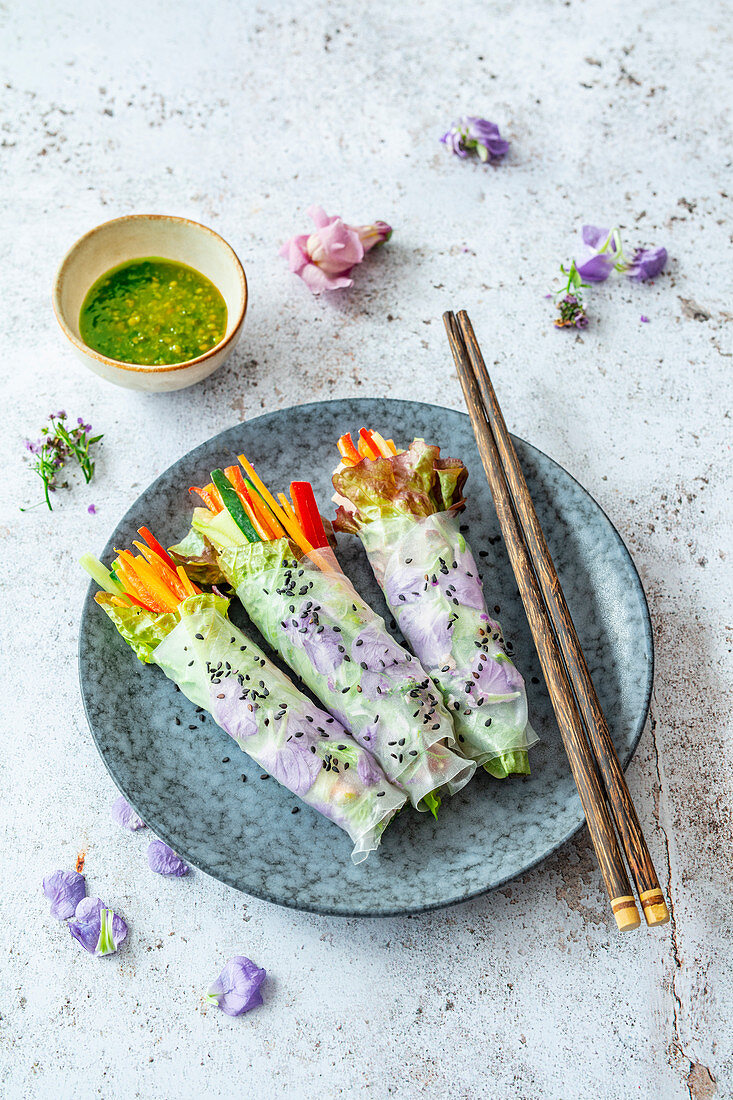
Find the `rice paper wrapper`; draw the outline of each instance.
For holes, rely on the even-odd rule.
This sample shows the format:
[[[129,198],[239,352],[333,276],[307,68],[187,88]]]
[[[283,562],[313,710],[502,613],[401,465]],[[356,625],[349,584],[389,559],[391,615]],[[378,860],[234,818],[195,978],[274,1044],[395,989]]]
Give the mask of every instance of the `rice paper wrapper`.
[[[352,859],[357,864],[379,845],[383,829],[406,800],[404,793],[388,782],[381,768],[366,750],[353,739],[334,718],[311,703],[286,676],[267,659],[261,650],[217,609],[215,596],[203,595],[189,598],[180,605],[180,620],[153,652],[153,660],[193,703],[204,708],[255,762],[293,793],[348,833],[354,844]]]
[[[529,724],[525,682],[506,652],[501,627],[487,612],[481,581],[474,558],[453,514],[446,511],[423,517],[402,516],[370,522],[358,531],[375,575],[405,638],[441,691],[455,724],[459,750],[497,776],[529,771],[526,750],[539,740]]]
[[[422,809],[425,796],[445,789],[452,795],[469,781],[476,767],[457,752],[453,721],[431,680],[417,659],[394,641],[382,620],[357,593],[330,549],[319,549],[297,561],[287,539],[219,550],[219,564],[256,626],[300,678],[381,765],[388,779],[404,788],[415,808]]]

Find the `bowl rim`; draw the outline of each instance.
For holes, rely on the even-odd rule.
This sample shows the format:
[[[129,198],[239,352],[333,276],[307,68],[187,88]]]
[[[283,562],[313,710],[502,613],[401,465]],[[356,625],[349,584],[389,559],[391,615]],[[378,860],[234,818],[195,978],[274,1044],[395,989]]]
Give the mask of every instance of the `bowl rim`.
[[[146,374],[162,374],[180,370],[203,363],[217,355],[236,339],[245,317],[248,304],[248,285],[243,265],[233,248],[219,233],[202,223],[181,216],[162,214],[132,214],[118,217],[99,224],[80,236],[65,253],[57,270],[53,286],[52,303],[57,322],[67,338],[81,353],[92,358],[105,365],[131,372]],[[229,336],[200,356],[174,364],[160,365],[148,365],[128,363],[105,356],[91,347],[73,333],[66,321],[60,303],[61,287],[68,265],[72,257],[85,242],[101,230],[113,225],[129,221],[161,221],[178,222],[205,232],[216,239],[231,254],[240,279],[241,301],[234,326]]]

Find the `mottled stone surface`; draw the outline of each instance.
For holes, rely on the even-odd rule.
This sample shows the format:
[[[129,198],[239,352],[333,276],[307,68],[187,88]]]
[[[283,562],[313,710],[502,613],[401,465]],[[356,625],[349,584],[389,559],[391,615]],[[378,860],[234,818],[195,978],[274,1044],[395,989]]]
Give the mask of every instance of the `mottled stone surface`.
[[[731,1096],[731,827],[732,785],[729,648],[724,607],[730,603],[730,280],[726,263],[730,145],[725,5],[591,0],[564,4],[312,3],[129,5],[103,8],[84,1],[38,7],[11,3],[0,12],[3,89],[1,157],[4,389],[2,552],[3,742],[0,1090],[9,1097],[218,1097],[240,1092],[265,1097],[647,1097]],[[89,736],[79,697],[74,648],[86,581],[74,563],[82,549],[100,550],[126,507],[178,456],[238,420],[309,399],[388,395],[462,407],[439,313],[458,306],[470,310],[511,427],[569,469],[604,507],[632,550],[650,600],[658,659],[652,717],[630,769],[630,781],[673,911],[673,924],[653,933],[615,934],[586,834],[508,888],[452,910],[375,922],[306,916],[247,899],[199,873],[172,882],[148,872],[145,834],[122,833],[108,818],[115,790]],[[231,362],[195,390],[156,398],[112,388],[77,364],[57,329],[49,304],[52,276],[63,252],[86,228],[120,213],[173,212],[205,221],[231,241],[247,267],[252,299],[242,340]],[[630,244],[666,244],[671,263],[653,287],[617,282],[589,294],[592,325],[581,337],[552,331],[544,292],[557,263],[571,256],[582,221],[619,222]],[[306,227],[305,207],[313,201],[356,222],[382,217],[397,227],[393,240],[362,267],[351,292],[315,300],[276,255],[280,241]],[[55,406],[89,418],[105,435],[94,483],[60,494],[56,511],[17,511],[38,498],[39,483],[19,459],[23,441]],[[90,890],[121,910],[132,929],[120,956],[94,960],[49,918],[39,885],[44,874],[72,863],[84,848]],[[227,957],[243,952],[270,971],[264,1007],[237,1022],[204,1003],[201,993]],[[512,143],[511,156],[497,169],[451,160],[436,137],[463,110],[493,117]]]

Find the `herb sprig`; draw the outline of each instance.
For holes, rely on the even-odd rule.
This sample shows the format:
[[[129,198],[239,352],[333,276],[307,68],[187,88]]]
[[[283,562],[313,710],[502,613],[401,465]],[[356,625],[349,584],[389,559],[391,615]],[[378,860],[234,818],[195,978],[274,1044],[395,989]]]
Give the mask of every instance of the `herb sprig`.
[[[555,304],[560,313],[559,317],[555,319],[554,324],[556,328],[575,327],[580,329],[588,327],[588,318],[585,310],[581,290],[589,285],[584,283],[573,259],[567,271],[561,264],[560,271],[566,279],[566,283],[554,293]]]
[[[41,427],[39,440],[34,441],[26,440],[26,449],[36,457],[32,468],[40,476],[44,486],[44,498],[49,510],[53,510],[49,494],[54,492],[60,487],[68,487],[68,483],[63,481],[59,487],[58,476],[68,459],[74,458],[80,466],[86,483],[90,482],[94,474],[95,464],[90,454],[90,448],[104,437],[100,434],[91,436],[92,427],[79,417],[74,428],[68,425],[65,409],[48,415],[49,423]]]

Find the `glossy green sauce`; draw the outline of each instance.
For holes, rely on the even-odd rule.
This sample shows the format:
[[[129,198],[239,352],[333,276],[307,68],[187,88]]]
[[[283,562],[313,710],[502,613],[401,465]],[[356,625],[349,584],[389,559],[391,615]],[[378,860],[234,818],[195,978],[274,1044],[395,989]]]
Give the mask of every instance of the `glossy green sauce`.
[[[114,360],[141,365],[169,365],[197,358],[218,344],[225,334],[227,322],[227,307],[222,295],[212,282],[191,266],[155,257],[147,257],[129,261],[108,271],[93,284],[82,305],[79,321],[81,338],[89,347]]]

